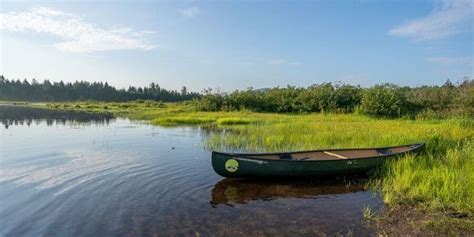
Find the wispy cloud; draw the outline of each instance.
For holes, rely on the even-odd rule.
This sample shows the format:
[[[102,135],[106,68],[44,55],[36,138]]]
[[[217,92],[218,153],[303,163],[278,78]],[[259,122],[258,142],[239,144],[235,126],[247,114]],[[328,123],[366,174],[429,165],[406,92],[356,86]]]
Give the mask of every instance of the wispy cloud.
[[[461,64],[474,65],[474,58],[471,56],[466,56],[464,57],[433,57],[427,58],[428,61],[433,63],[445,65],[457,65]]]
[[[289,61],[285,59],[277,58],[273,58],[275,59],[271,59],[267,61],[267,64],[274,65],[285,65],[283,64],[290,65],[301,65],[302,63],[298,61]]]
[[[276,65],[286,64],[287,62],[286,60],[282,59],[271,59],[266,63]]]
[[[474,13],[472,0],[443,0],[441,5],[435,7],[429,15],[418,19],[411,20],[391,29],[389,32],[390,35],[412,38],[418,41],[438,39],[445,38],[462,32],[465,28],[472,27],[472,20]]]
[[[58,37],[64,41],[53,45],[61,51],[80,53],[115,50],[135,49],[144,50],[150,50],[158,46],[147,43],[143,40],[147,35],[155,33],[152,31],[136,31],[130,28],[126,28],[106,29],[87,22],[78,15],[44,7],[33,8],[31,11],[19,12],[0,13],[0,30],[4,31],[19,32],[32,32],[43,33]]]
[[[189,8],[179,9],[179,13],[185,17],[190,18],[192,18],[200,14],[201,12],[200,8],[196,7],[187,7]]]

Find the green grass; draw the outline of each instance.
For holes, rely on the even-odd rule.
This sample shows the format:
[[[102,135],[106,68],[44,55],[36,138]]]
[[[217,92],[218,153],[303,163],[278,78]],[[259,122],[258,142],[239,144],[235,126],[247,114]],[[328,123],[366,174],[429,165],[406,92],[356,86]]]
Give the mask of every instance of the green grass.
[[[474,224],[474,140],[474,122],[467,118],[457,118],[440,120],[376,119],[354,114],[310,114],[306,115],[272,114],[245,112],[198,112],[185,103],[166,104],[146,101],[147,102],[101,103],[88,102],[45,105],[54,108],[77,109],[93,111],[106,111],[133,119],[150,120],[153,124],[170,126],[185,125],[211,125],[216,128],[225,128],[226,133],[216,133],[206,138],[205,145],[208,149],[219,150],[276,151],[353,147],[374,147],[426,142],[426,151],[416,156],[411,155],[388,163],[373,177],[372,186],[381,192],[386,203],[394,207],[402,205],[414,205],[433,212],[452,213],[465,213],[468,217],[468,222]]]
[[[222,125],[244,125],[254,123],[258,122],[255,120],[247,118],[233,117],[224,117],[226,118],[221,118],[217,119],[217,124]]]
[[[385,202],[396,205],[413,204],[419,204],[429,209],[435,209],[450,212],[466,214],[474,214],[474,150],[472,144],[463,144],[458,147],[449,148],[445,154],[435,154],[431,153],[421,156],[408,156],[398,161],[389,163],[382,172],[383,178],[378,181],[378,185],[383,195]]]
[[[376,219],[376,214],[368,204],[363,210],[362,209],[364,219],[368,220],[372,220]]]
[[[152,120],[152,123],[158,125],[170,126],[183,125],[192,125],[215,123],[216,119],[209,117],[199,117],[183,116],[180,116],[176,117],[163,117]]]

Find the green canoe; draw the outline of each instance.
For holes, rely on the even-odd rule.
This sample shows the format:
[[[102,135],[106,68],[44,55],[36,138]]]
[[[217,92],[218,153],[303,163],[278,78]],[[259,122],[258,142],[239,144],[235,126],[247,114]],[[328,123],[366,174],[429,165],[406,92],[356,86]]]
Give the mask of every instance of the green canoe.
[[[418,151],[424,148],[425,143],[417,143],[408,145],[376,148],[336,149],[275,153],[238,153],[212,152],[212,165],[215,172],[224,177],[274,177],[291,176],[295,177],[304,176],[332,176],[347,175],[361,173],[365,173],[379,166],[388,159],[392,159],[405,154]]]

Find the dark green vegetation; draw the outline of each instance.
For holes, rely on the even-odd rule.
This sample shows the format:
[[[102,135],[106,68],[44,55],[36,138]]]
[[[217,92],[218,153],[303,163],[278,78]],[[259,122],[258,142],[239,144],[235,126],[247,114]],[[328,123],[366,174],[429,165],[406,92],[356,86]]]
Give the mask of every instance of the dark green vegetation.
[[[188,101],[193,100],[194,107],[198,110],[207,112],[212,111],[240,111],[284,113],[359,113],[376,117],[395,118],[403,117],[416,118],[441,118],[465,116],[474,117],[474,80],[466,77],[461,83],[453,84],[449,80],[442,86],[422,86],[414,88],[397,86],[392,84],[384,84],[366,88],[345,84],[334,84],[330,83],[316,84],[305,88],[288,86],[283,88],[236,90],[229,93],[215,93],[209,88],[202,93],[188,92],[185,86],[180,91],[164,89],[153,83],[148,87],[138,88],[131,86],[127,89],[117,89],[105,83],[99,82],[90,83],[85,81],[71,83],[57,82],[52,83],[48,80],[40,83],[33,79],[31,83],[26,80],[8,80],[0,75],[0,100],[53,102],[68,101],[93,101],[120,102],[136,100],[151,100],[169,102]]]
[[[358,112],[372,116],[393,118],[406,116],[410,117],[441,118],[453,116],[474,116],[474,81],[466,78],[461,84],[453,85],[449,80],[442,86],[423,86],[414,88],[397,86],[392,84],[377,85],[369,88],[365,88],[344,84],[334,84],[328,83],[315,85],[305,88],[290,87],[282,88],[274,88],[262,90],[255,90],[251,88],[241,91],[237,90],[230,93],[215,93],[207,89],[201,99],[196,102],[196,106],[203,111],[232,111],[247,110],[255,112],[290,113],[312,113],[316,112],[331,113],[345,113]]]
[[[51,101],[57,102],[60,101],[83,101],[87,100],[104,101],[127,101],[140,99],[172,102],[189,100],[200,97],[198,93],[190,92],[184,86],[179,92],[175,90],[167,90],[152,82],[149,87],[136,87],[130,86],[127,90],[123,89],[117,89],[107,83],[97,82],[77,81],[73,83],[55,82],[51,83],[48,79],[40,83],[34,79],[30,83],[26,79],[22,81],[18,80],[9,80],[0,75],[0,100],[25,101],[38,101],[42,102]]]

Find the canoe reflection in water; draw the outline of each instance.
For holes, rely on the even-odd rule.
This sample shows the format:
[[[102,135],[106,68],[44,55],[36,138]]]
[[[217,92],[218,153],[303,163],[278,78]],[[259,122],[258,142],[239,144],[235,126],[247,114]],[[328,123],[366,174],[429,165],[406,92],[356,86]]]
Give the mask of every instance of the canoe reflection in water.
[[[267,180],[245,179],[231,179],[227,178],[221,180],[214,186],[210,203],[212,207],[216,207],[220,204],[231,206],[234,204],[246,204],[251,201],[255,201],[260,200],[265,201],[288,198],[322,198],[326,195],[334,195],[364,191],[364,185],[359,181],[344,182],[343,180],[313,180],[309,179],[303,180],[299,179],[279,180]]]

